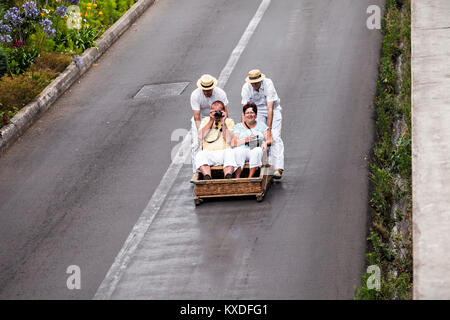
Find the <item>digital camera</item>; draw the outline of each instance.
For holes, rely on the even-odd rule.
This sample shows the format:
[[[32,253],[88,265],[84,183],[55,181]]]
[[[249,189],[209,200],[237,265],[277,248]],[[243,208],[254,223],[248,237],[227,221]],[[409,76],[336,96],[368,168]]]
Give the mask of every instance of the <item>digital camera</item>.
[[[249,149],[253,149],[253,148],[262,146],[263,140],[264,139],[262,139],[258,136],[255,137],[255,138],[249,141],[248,146],[251,148]]]
[[[216,110],[214,114],[214,118],[217,120],[220,120],[222,117],[223,116],[222,111],[218,110]]]

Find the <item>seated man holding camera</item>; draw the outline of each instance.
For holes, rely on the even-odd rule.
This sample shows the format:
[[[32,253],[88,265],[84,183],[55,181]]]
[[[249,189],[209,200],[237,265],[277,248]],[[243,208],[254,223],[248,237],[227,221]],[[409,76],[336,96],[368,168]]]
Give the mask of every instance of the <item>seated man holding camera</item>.
[[[246,161],[248,161],[250,170],[248,178],[253,177],[256,172],[262,165],[262,161],[263,153],[272,142],[271,133],[268,126],[262,121],[256,121],[258,108],[255,103],[249,102],[243,106],[243,118],[242,123],[237,124],[234,129],[234,136],[232,144],[235,152],[235,159],[238,167],[235,173],[236,178],[239,178],[244,167]]]
[[[226,116],[224,105],[222,101],[214,101],[211,106],[209,118],[204,118],[201,122],[198,136],[201,147],[195,158],[196,168],[203,174],[204,180],[211,180],[211,166],[219,165],[223,165],[224,178],[230,179],[237,166],[235,161],[233,149],[231,147],[231,143],[233,136],[234,121]]]

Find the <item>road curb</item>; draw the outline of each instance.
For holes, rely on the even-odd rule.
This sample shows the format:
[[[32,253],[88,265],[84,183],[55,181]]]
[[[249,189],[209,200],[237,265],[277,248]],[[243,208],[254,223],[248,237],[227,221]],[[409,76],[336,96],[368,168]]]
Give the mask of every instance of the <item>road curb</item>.
[[[32,101],[25,106],[11,119],[11,123],[0,129],[0,153],[2,153],[28,129],[66,90],[87,71],[98,58],[140,17],[156,0],[139,0],[117,21],[109,28],[104,33],[96,42],[96,47],[85,50],[81,57],[81,64],[72,63],[55,79]]]

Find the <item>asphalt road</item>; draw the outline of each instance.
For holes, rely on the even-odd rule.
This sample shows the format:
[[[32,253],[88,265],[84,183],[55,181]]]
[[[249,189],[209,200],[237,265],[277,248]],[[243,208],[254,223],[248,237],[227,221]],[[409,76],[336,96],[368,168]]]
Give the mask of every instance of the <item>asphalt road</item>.
[[[248,70],[257,67],[274,81],[283,107],[283,137],[285,145],[286,170],[282,182],[273,185],[261,204],[249,198],[207,202],[196,208],[193,203],[190,164],[182,168],[156,217],[150,226],[111,298],[174,299],[350,299],[363,271],[367,229],[368,171],[366,159],[374,136],[373,103],[381,38],[379,31],[366,29],[367,7],[374,4],[383,5],[383,0],[272,0],[224,88],[229,96],[231,116],[237,120],[240,112],[240,89]],[[200,0],[190,1],[161,0],[149,9],[69,91],[0,158],[0,299],[92,299],[114,260],[169,166],[173,149],[179,141],[171,141],[172,133],[179,128],[190,129],[189,97],[199,76],[206,72],[218,76],[258,7],[261,1]],[[190,82],[181,95],[132,99],[144,84]],[[75,264],[81,269],[81,290],[68,290],[66,268]]]

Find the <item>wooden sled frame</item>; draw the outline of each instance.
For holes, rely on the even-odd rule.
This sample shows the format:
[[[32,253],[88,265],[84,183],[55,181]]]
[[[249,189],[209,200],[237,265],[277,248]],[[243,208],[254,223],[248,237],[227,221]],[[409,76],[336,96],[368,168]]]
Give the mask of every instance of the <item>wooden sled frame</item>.
[[[207,180],[203,180],[202,174],[198,172],[193,174],[190,182],[194,184],[194,201],[195,205],[201,204],[205,198],[235,197],[236,196],[256,196],[256,200],[260,202],[263,200],[271,180],[273,171],[270,165],[266,164],[259,169],[259,175],[251,178],[238,178],[226,179],[222,178]],[[211,166],[212,177],[223,175],[223,166]],[[245,163],[244,170],[249,170],[249,165]]]

